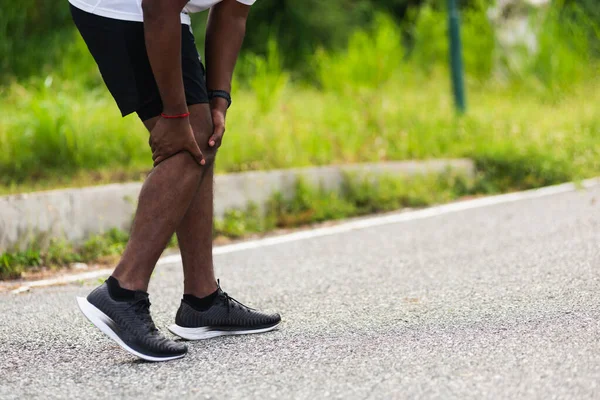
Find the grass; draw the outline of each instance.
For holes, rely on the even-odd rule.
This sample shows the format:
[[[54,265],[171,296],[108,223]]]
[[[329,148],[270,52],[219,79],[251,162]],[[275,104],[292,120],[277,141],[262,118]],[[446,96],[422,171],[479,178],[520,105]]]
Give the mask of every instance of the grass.
[[[265,210],[261,210],[255,205],[251,204],[244,210],[229,210],[222,219],[215,220],[213,237],[241,238],[250,234],[265,233],[275,229],[297,227],[320,222],[400,209],[404,207],[420,207],[453,200],[463,196],[476,193],[479,189],[475,180],[450,172],[437,175],[418,176],[410,179],[400,179],[393,177],[381,177],[376,180],[365,178],[347,177],[340,191],[330,191],[311,186],[299,179],[293,197],[287,197],[280,193],[274,194]],[[0,254],[0,279],[18,278],[26,271],[30,271],[40,267],[53,268],[64,267],[76,262],[95,263],[114,263],[123,251],[129,238],[128,233],[113,228],[102,235],[92,236],[83,243],[77,244],[58,239],[51,240],[49,246],[43,248],[38,244],[23,250],[15,250]],[[177,242],[174,236],[167,247],[177,247]]]
[[[541,98],[528,89],[494,84],[472,86],[469,92],[470,113],[460,119],[455,115],[449,94],[439,88],[448,86],[444,72],[440,71],[430,76],[403,80],[401,71],[378,91],[358,96],[348,96],[335,92],[325,92],[309,87],[288,87],[270,111],[265,113],[253,99],[252,93],[240,89],[235,101],[242,106],[232,109],[228,117],[228,130],[217,163],[217,172],[228,172],[357,162],[455,157],[472,157],[497,191],[537,186],[595,175],[600,171],[600,116],[595,108],[600,102],[600,77],[572,88],[558,101]],[[27,108],[27,104],[16,104],[0,116],[0,192],[7,193],[91,183],[104,183],[142,177],[150,167],[149,151],[146,147],[147,134],[134,118],[112,119],[93,114],[91,119],[79,113],[88,108],[83,99],[74,110],[52,104],[47,107],[57,107],[57,114],[45,109],[40,119],[28,118],[18,110]],[[99,95],[89,100],[98,108],[116,114],[110,100]],[[57,119],[46,124],[51,115]],[[7,119],[12,127],[4,129]],[[21,135],[11,134],[20,129]]]

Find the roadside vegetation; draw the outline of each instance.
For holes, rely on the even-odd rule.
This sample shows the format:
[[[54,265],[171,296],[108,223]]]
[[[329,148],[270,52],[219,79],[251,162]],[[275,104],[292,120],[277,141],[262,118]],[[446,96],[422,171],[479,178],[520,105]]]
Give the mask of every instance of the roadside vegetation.
[[[489,178],[489,190],[500,191],[548,184],[596,174],[600,169],[600,115],[596,110],[600,100],[600,76],[594,47],[600,38],[600,31],[591,19],[577,7],[570,7],[569,19],[558,5],[539,19],[539,50],[517,65],[501,64],[502,54],[495,46],[494,34],[483,6],[463,10],[463,36],[469,107],[467,115],[457,117],[451,100],[447,67],[446,13],[432,6],[422,6],[408,27],[383,14],[377,15],[369,27],[351,33],[345,50],[318,50],[303,62],[310,67],[310,74],[284,69],[286,56],[273,38],[268,41],[264,54],[244,53],[238,67],[234,93],[235,103],[228,116],[228,129],[217,165],[218,173],[366,161],[421,159],[438,157],[469,157],[476,160],[482,174]],[[0,193],[9,193],[70,185],[74,178],[80,185],[143,178],[151,165],[146,133],[135,116],[121,119],[83,43],[74,31],[61,60],[49,74],[14,81],[0,88]],[[404,45],[401,39],[410,27],[411,45]]]
[[[400,179],[390,176],[373,179],[347,176],[340,191],[330,191],[308,185],[303,180],[298,180],[293,197],[287,197],[280,193],[275,193],[265,210],[251,204],[244,210],[230,210],[220,219],[216,221],[213,236],[218,243],[226,242],[230,239],[237,239],[256,234],[263,234],[279,229],[289,229],[327,221],[401,209],[407,207],[412,208],[450,201],[475,193],[479,190],[476,178],[448,171],[442,174]],[[39,237],[38,244],[23,250],[14,250],[0,254],[0,279],[20,278],[25,271],[50,270],[68,266],[74,263],[109,264],[115,262],[124,249],[129,237],[128,233],[120,230],[112,229],[101,235],[93,236],[80,245],[57,239],[49,239],[49,246],[41,246],[45,239]],[[178,246],[174,236],[168,245],[170,249]]]

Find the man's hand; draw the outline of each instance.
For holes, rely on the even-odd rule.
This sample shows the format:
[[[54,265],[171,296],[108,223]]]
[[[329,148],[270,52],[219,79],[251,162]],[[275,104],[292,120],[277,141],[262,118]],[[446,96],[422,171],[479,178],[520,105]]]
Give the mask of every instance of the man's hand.
[[[176,118],[172,119],[160,118],[151,132],[150,137],[150,146],[152,150],[152,157],[155,167],[164,160],[180,152],[185,151],[189,152],[200,165],[204,165],[205,161],[202,153],[196,141],[188,118]]]
[[[212,136],[209,139],[208,145],[217,149],[221,146],[224,133],[225,133],[225,121],[227,106],[227,100],[217,97],[212,100],[210,104],[211,112],[214,128]]]

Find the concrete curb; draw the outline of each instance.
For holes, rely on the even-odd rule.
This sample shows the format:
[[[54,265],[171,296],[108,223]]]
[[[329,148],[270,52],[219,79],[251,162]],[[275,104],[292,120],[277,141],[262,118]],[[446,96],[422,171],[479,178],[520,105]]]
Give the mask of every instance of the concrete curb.
[[[345,233],[351,231],[435,217],[448,214],[521,201],[530,200],[563,194],[582,189],[590,189],[600,186],[600,178],[594,178],[578,183],[568,183],[536,189],[455,202],[423,209],[391,213],[382,215],[363,217],[342,221],[336,225],[300,231],[251,240],[247,240],[232,244],[214,247],[213,252],[215,256],[287,243],[320,237]],[[112,273],[113,269],[108,268],[99,270],[81,273],[73,273],[47,279],[26,282],[12,281],[0,281],[0,293],[3,289],[15,294],[23,293],[32,289],[66,284],[107,277]],[[181,255],[177,253],[161,257],[156,266],[182,263]]]
[[[43,247],[51,238],[62,237],[69,241],[78,242],[93,234],[101,233],[111,228],[129,229],[142,183],[126,183],[78,189],[70,189],[6,196],[0,197],[0,252],[16,247],[23,248],[35,241]],[[471,160],[463,159],[395,162],[330,166],[268,171],[257,171],[222,175],[216,176],[215,189],[215,215],[220,218],[227,210],[244,208],[251,202],[263,207],[276,191],[292,196],[296,180],[301,177],[313,185],[320,185],[331,190],[337,190],[343,181],[344,175],[348,173],[363,177],[367,176],[375,178],[382,175],[401,176],[411,176],[432,173],[439,173],[450,169],[468,175],[474,175],[474,165]]]

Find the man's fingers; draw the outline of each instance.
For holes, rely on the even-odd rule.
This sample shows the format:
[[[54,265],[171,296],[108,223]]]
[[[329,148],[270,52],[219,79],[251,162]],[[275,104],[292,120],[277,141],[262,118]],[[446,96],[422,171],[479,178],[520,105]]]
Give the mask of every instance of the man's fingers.
[[[193,143],[189,144],[187,149],[200,165],[204,165],[205,161],[202,153],[198,145],[194,139]]]
[[[225,131],[225,127],[215,127],[214,133],[213,134],[209,139],[209,146],[211,147],[220,146]]]
[[[159,156],[157,157],[153,160],[154,162],[154,167],[155,167],[161,163],[161,162],[165,160],[165,157],[163,156]]]
[[[222,140],[222,136],[214,135],[209,139],[209,146],[212,147],[216,147],[220,146]]]

